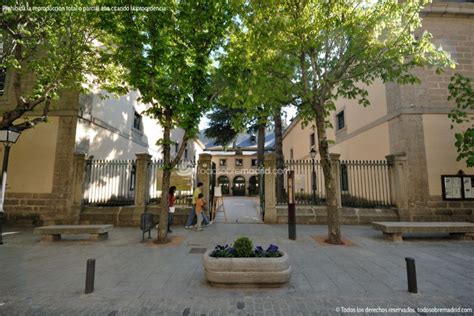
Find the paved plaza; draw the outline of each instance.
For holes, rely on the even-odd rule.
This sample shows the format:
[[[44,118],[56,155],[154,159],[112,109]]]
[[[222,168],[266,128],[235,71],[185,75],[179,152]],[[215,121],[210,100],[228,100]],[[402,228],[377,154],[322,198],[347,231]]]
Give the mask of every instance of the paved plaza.
[[[352,246],[329,246],[317,242],[311,237],[326,234],[326,226],[301,225],[297,227],[298,239],[294,241],[287,240],[287,225],[243,224],[231,224],[215,223],[200,233],[175,227],[173,235],[185,237],[180,245],[162,246],[140,242],[141,234],[138,228],[116,228],[110,233],[109,240],[100,242],[63,240],[55,243],[38,242],[31,230],[21,230],[17,233],[5,235],[5,243],[0,249],[0,315],[253,315],[329,315],[368,308],[381,312],[383,308],[450,307],[474,308],[474,241],[454,241],[443,238],[413,238],[398,244],[383,240],[381,233],[364,226],[343,226],[344,236],[352,242]],[[206,284],[201,263],[202,254],[189,253],[194,248],[212,248],[215,244],[231,243],[239,236],[250,236],[256,245],[277,244],[290,255],[293,272],[289,285],[282,288],[215,288]],[[407,289],[405,259],[408,255],[416,259],[419,294],[408,294]],[[96,275],[95,292],[89,295],[83,294],[87,258],[96,258]]]
[[[240,197],[226,196],[223,200],[224,204],[224,208],[219,207],[215,220],[218,223],[222,223],[226,222],[223,210],[225,209],[228,223],[262,223],[260,212],[259,197]]]

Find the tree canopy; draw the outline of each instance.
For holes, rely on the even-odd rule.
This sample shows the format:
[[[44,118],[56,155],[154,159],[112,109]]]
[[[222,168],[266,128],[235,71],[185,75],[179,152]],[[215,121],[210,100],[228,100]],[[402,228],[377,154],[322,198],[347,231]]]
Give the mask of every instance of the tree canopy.
[[[3,45],[0,54],[0,67],[7,70],[12,83],[15,107],[3,112],[0,124],[0,128],[13,127],[19,130],[28,129],[46,120],[50,107],[51,102],[62,89],[73,88],[83,92],[95,84],[102,84],[113,81],[116,69],[102,56],[102,48],[96,41],[102,32],[96,27],[97,15],[86,12],[75,12],[27,11],[11,10],[4,6],[0,22],[0,41]],[[30,112],[42,107],[42,116],[29,120],[24,116]],[[61,5],[60,1],[37,1],[36,5]],[[15,6],[18,1],[8,0],[3,5]],[[71,0],[71,5],[81,5],[80,1]]]

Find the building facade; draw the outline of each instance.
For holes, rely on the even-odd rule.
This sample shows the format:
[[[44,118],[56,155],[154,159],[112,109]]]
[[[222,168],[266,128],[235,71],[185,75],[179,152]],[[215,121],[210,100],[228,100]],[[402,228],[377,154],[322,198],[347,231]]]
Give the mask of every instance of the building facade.
[[[109,95],[104,99],[97,92],[85,95],[78,91],[62,91],[57,101],[53,102],[48,121],[23,132],[18,141],[11,149],[8,173],[5,207],[9,222],[20,225],[39,225],[45,222],[67,223],[71,220],[70,211],[73,192],[73,183],[75,175],[74,164],[75,154],[84,154],[88,159],[101,160],[135,160],[138,153],[148,153],[155,161],[163,157],[157,142],[162,136],[162,130],[157,121],[142,114],[148,107],[138,101],[139,94],[133,91],[124,96],[116,97]],[[9,77],[12,73],[7,72],[2,83],[2,92],[0,96],[0,111],[13,108],[15,104]],[[197,160],[204,147],[197,138],[187,144],[184,160]],[[174,129],[171,138],[179,142],[184,132],[180,129]],[[41,115],[42,108],[38,108],[35,112],[27,113],[30,118]],[[176,154],[177,150],[173,145],[172,154]],[[3,155],[3,145],[0,154]]]
[[[336,110],[332,115],[333,128],[329,132],[330,138],[336,142],[330,148],[330,152],[341,154],[341,160],[384,160],[389,154],[402,155],[406,160],[407,171],[408,219],[417,220],[467,219],[473,214],[474,202],[468,198],[453,200],[443,199],[443,175],[455,175],[460,171],[473,177],[467,178],[464,190],[472,192],[474,184],[474,169],[466,167],[465,162],[456,160],[457,155],[454,135],[457,129],[452,129],[448,114],[455,105],[447,100],[450,77],[455,73],[460,73],[474,79],[474,3],[444,2],[436,2],[423,9],[423,27],[419,32],[426,30],[432,33],[434,43],[450,53],[457,65],[455,70],[447,70],[440,75],[429,69],[416,69],[415,72],[421,80],[421,84],[409,85],[400,85],[393,83],[384,84],[379,80],[368,88],[371,105],[365,108],[357,104],[357,101],[341,99],[337,101]],[[284,133],[283,147],[285,159],[308,159],[310,151],[318,139],[312,123],[303,127],[300,119],[296,118]]]
[[[212,163],[216,171],[216,185],[220,186],[224,195],[245,196],[254,196],[258,195],[260,186],[258,174],[257,151],[257,136],[249,134],[241,133],[231,147],[225,149],[221,146],[216,145],[213,141],[203,138],[206,144],[204,152],[210,154]],[[267,130],[265,140],[265,152],[271,152],[274,148],[274,134],[272,130]]]

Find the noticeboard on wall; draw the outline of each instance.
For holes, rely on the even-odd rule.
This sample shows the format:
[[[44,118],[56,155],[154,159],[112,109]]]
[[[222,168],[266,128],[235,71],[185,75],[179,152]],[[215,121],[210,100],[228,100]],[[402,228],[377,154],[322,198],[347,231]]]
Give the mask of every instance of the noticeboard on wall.
[[[463,175],[460,174],[456,175],[441,175],[442,185],[442,196],[443,200],[474,200],[474,175]]]

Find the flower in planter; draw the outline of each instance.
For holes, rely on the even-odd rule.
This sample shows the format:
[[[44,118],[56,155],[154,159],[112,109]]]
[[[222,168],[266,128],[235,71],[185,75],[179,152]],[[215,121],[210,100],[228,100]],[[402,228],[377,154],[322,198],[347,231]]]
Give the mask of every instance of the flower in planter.
[[[211,257],[220,258],[248,258],[255,257],[260,258],[265,257],[274,258],[283,256],[283,252],[279,251],[279,247],[271,243],[266,250],[261,246],[257,246],[254,250],[251,240],[245,237],[241,237],[235,241],[233,245],[229,246],[228,244],[224,245],[217,245],[213,251],[210,254]]]

